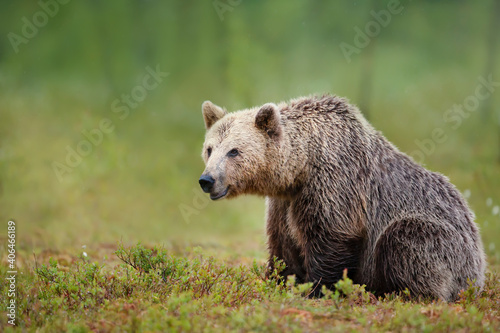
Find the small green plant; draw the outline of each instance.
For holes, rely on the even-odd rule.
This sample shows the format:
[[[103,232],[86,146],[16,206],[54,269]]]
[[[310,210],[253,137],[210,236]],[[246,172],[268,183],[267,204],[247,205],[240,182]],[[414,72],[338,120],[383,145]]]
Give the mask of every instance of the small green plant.
[[[314,284],[310,282],[310,283],[297,284],[295,275],[289,275],[286,281],[286,287],[290,294],[290,295],[295,296],[307,297],[311,294],[313,287]]]
[[[57,262],[54,258],[50,257],[49,260],[49,265],[42,264],[42,266],[41,267],[36,269],[36,273],[41,277],[48,281],[55,281],[58,271],[57,266]]]
[[[134,247],[125,248],[122,243],[119,243],[118,248],[115,252],[118,258],[122,260],[125,264],[129,265],[140,272],[149,273],[151,270],[162,269],[167,261],[167,255],[166,250],[160,247],[155,247],[152,249],[148,249],[143,246],[139,243]]]
[[[354,284],[352,280],[348,278],[347,273],[347,268],[343,272],[343,278],[334,285],[335,291],[329,290],[326,286],[322,286],[322,292],[325,298],[333,300],[334,302],[338,302],[342,300],[342,296],[344,296],[345,300],[350,304],[362,305],[370,303],[372,298],[370,293],[365,290],[365,285]]]
[[[479,287],[476,286],[475,281],[476,280],[472,280],[468,279],[467,281],[468,285],[468,289],[462,290],[459,296],[459,302],[462,304],[467,305],[471,304],[475,302],[479,294]]]
[[[280,282],[285,282],[282,280],[284,280],[281,274],[286,268],[286,265],[283,260],[278,259],[277,257],[273,257],[273,259],[272,264],[268,268],[267,275],[270,279],[279,281]]]

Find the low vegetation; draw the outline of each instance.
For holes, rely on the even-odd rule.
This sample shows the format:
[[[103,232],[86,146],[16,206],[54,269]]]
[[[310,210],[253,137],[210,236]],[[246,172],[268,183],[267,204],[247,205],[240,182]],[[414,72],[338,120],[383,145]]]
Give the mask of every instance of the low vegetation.
[[[77,332],[137,331],[141,332],[160,331],[174,332],[179,331],[212,332],[237,331],[415,331],[500,331],[500,274],[488,273],[486,287],[479,293],[472,288],[463,292],[459,300],[454,303],[416,299],[407,293],[391,294],[379,299],[346,277],[337,283],[335,291],[323,289],[325,296],[319,300],[307,297],[311,292],[312,284],[295,285],[293,278],[285,282],[276,282],[276,276],[283,265],[276,265],[276,270],[267,277],[265,263],[244,264],[233,260],[223,260],[204,255],[204,251],[199,247],[183,251],[157,247],[149,248],[139,244],[130,248],[119,244],[116,250],[100,262],[89,260],[87,254],[77,257],[59,253],[46,253],[33,259],[33,267],[21,269],[17,277],[17,325],[29,331],[46,332],[62,331]],[[13,330],[7,325],[6,317],[2,316],[1,325],[6,331]],[[8,270],[2,264],[0,277],[4,282]],[[6,307],[7,298],[1,298],[2,308]],[[6,294],[7,284],[2,284],[2,295]]]

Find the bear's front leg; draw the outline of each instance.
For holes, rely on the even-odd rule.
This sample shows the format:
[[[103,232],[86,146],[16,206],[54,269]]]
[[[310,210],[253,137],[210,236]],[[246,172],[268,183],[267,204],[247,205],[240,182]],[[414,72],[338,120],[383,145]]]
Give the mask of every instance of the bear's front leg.
[[[274,269],[274,262],[275,258],[284,262],[287,267],[279,275],[285,279],[290,275],[295,275],[297,283],[301,283],[305,281],[305,272],[303,264],[303,255],[295,240],[290,235],[287,224],[288,212],[290,205],[289,201],[275,198],[267,198],[267,224],[268,246],[270,254],[268,265],[268,274],[272,273]]]
[[[355,282],[359,282],[357,274],[360,268],[360,263],[364,250],[366,235],[363,219],[363,211],[357,208],[355,193],[340,197],[335,194],[346,190],[341,183],[337,184],[323,184],[325,179],[329,179],[327,174],[319,174],[314,176],[292,202],[289,211],[289,222],[295,237],[303,250],[304,260],[304,267],[306,271],[305,281],[314,283],[312,296],[320,296],[322,286],[333,289],[335,283],[342,279],[343,272],[346,268],[348,277]],[[317,191],[323,187],[324,191]],[[330,185],[328,189],[325,185]]]
[[[313,290],[311,294],[312,297],[319,297],[323,295],[321,291],[323,284],[329,289],[334,289],[334,285],[343,277],[344,270],[347,269],[347,274],[349,278],[354,280],[358,269],[362,242],[361,238],[354,237],[349,239],[338,240],[332,239],[326,245],[322,240],[314,239],[309,240],[306,244],[304,265],[307,272],[305,282],[313,282]]]

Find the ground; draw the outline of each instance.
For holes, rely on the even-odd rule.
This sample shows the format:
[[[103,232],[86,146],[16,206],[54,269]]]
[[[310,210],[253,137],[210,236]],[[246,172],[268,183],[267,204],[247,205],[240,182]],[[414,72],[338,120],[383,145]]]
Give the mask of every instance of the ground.
[[[486,288],[476,298],[474,289],[466,290],[455,303],[412,298],[404,293],[377,298],[346,278],[338,283],[336,292],[327,292],[323,299],[308,299],[311,285],[276,284],[276,280],[264,278],[265,261],[237,255],[233,252],[200,247],[184,248],[177,246],[144,246],[140,244],[128,246],[118,243],[83,249],[79,252],[46,250],[35,254],[17,253],[21,259],[16,277],[16,325],[29,331],[48,332],[58,331],[79,332],[136,331],[140,332],[167,331],[221,332],[226,331],[410,331],[500,331],[500,275],[496,268],[488,273]],[[9,275],[6,264],[1,266],[0,277],[3,282]],[[3,314],[0,324],[7,332],[13,329],[7,325],[7,318]],[[1,295],[7,295],[9,283],[2,285]],[[6,309],[8,298],[2,297],[2,308]],[[219,259],[212,256],[215,252],[219,253]]]

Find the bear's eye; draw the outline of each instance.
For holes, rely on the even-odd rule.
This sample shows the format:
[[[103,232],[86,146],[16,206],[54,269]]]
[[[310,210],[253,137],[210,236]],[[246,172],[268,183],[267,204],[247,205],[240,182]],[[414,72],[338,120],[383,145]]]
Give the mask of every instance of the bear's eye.
[[[232,157],[238,156],[239,155],[239,151],[237,149],[234,149],[230,150],[227,154],[227,156]]]
[[[209,147],[207,150],[207,154],[209,158],[210,157],[212,152],[212,148]]]

